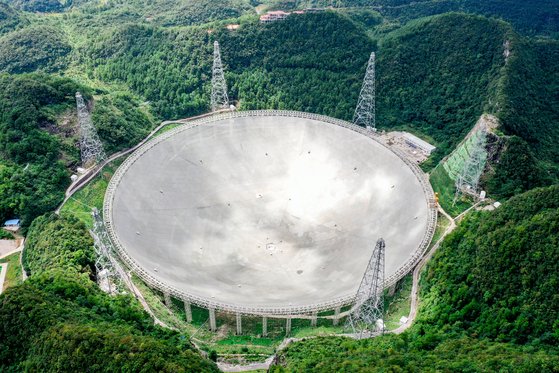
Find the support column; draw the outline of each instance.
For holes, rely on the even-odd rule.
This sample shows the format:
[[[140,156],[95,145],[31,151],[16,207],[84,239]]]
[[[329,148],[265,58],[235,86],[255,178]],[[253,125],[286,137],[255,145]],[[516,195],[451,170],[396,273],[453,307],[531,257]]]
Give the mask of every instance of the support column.
[[[334,314],[333,325],[336,326],[338,325],[339,321],[339,315],[341,311],[341,307],[336,307],[334,311],[335,312]]]
[[[317,313],[316,311],[312,313],[311,324],[312,327],[317,327]]]
[[[171,308],[172,307],[172,303],[170,294],[168,292],[164,292],[164,301],[167,308]]]
[[[215,310],[214,308],[209,308],[209,315],[210,327],[210,331],[215,332],[217,329],[216,325]]]
[[[242,314],[238,313],[236,315],[236,323],[237,335],[241,335],[242,333],[242,320],[241,315]]]
[[[395,294],[396,288],[396,284],[393,284],[393,285],[389,287],[388,294],[389,296],[393,296]]]
[[[262,320],[262,336],[265,337],[268,335],[267,330],[267,318],[265,315]]]
[[[192,321],[192,311],[190,302],[186,301],[184,302],[184,306],[186,317],[186,321],[189,323],[193,322]]]
[[[291,331],[291,319],[289,316],[286,320],[286,335],[290,335]]]

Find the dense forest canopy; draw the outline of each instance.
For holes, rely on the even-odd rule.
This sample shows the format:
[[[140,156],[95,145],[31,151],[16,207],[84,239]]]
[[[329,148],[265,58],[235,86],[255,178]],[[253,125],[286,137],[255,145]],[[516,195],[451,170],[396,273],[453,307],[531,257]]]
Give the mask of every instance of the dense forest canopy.
[[[208,110],[209,102],[209,81],[211,74],[211,47],[207,33],[201,30],[168,31],[148,26],[127,25],[117,30],[109,32],[92,45],[89,51],[90,63],[95,69],[95,75],[104,80],[124,83],[148,100],[156,113],[163,118],[177,118],[199,114]]]
[[[499,113],[503,129],[506,133],[518,136],[528,142],[530,148],[556,181],[559,176],[559,148],[556,143],[559,138],[559,67],[559,41],[545,40],[527,41],[522,39],[513,45],[513,51],[506,69],[506,77],[503,90],[507,99],[503,101]]]
[[[15,10],[6,4],[0,2],[0,35],[7,32],[14,30],[21,22],[20,16]]]
[[[13,76],[0,74],[0,218],[6,219],[12,216],[19,216],[25,225],[30,224],[35,217],[55,208],[62,199],[64,189],[69,183],[69,176],[65,166],[76,159],[78,150],[63,148],[60,137],[44,129],[54,121],[53,114],[73,104],[73,94],[82,87],[73,81],[48,75],[25,75]]]
[[[162,26],[187,26],[228,19],[234,19],[246,14],[255,14],[254,9],[251,5],[249,0],[222,0],[218,1],[204,0],[114,0],[101,3],[97,1],[86,1],[74,2],[74,7],[89,16],[93,14],[105,19],[104,22],[114,26],[114,19],[123,19],[139,23],[146,23]]]
[[[406,335],[386,335],[380,338],[367,339],[359,341],[341,337],[321,337],[298,342],[288,347],[280,354],[277,365],[272,367],[270,371],[274,373],[293,372],[323,372],[327,371],[346,372],[442,372],[474,372],[497,371],[532,372],[552,372],[559,363],[559,354],[551,349],[539,349],[485,341],[467,337],[450,338],[439,341],[435,347],[421,344],[427,337]]]
[[[505,64],[503,42],[512,36],[512,31],[507,24],[477,16],[470,16],[459,14],[450,14],[412,22],[406,26],[389,34],[381,40],[378,66],[378,117],[379,125],[389,127],[406,126],[421,132],[435,140],[438,146],[437,154],[439,158],[449,153],[473,126],[481,114],[495,110],[496,90],[501,71]]]
[[[64,5],[60,1],[56,0],[3,0],[6,2],[14,7],[14,8],[26,11],[33,12],[59,12],[64,9]]]
[[[403,24],[414,19],[455,11],[478,14],[490,17],[501,18],[509,22],[520,32],[532,35],[547,35],[557,38],[559,30],[559,3],[554,0],[524,1],[512,0],[487,0],[483,1],[475,0],[338,0],[334,1],[328,0],[263,0],[262,2],[275,9],[288,9],[305,8],[309,6],[320,7],[334,6],[339,7],[365,7],[379,11],[383,16],[392,21],[396,21]]]
[[[76,271],[80,273],[85,273],[93,279],[95,275],[95,253],[92,248],[93,241],[82,222],[72,217],[58,218],[54,215],[43,215],[34,220],[29,230],[26,241],[26,249],[24,253],[23,263],[28,274],[40,274],[49,270],[63,268],[68,271]]]
[[[67,57],[71,50],[71,48],[64,33],[55,27],[38,26],[36,27],[24,28],[0,38],[0,70],[14,74],[37,71],[55,72],[67,67]]]
[[[555,345],[559,342],[559,295],[556,290],[559,282],[559,195],[559,185],[543,189],[536,189],[511,199],[495,212],[479,212],[467,218],[446,240],[427,269],[422,290],[425,299],[419,322],[420,327],[426,330],[440,329],[444,326],[467,330],[470,334],[500,341],[511,341],[517,343],[534,342]]]

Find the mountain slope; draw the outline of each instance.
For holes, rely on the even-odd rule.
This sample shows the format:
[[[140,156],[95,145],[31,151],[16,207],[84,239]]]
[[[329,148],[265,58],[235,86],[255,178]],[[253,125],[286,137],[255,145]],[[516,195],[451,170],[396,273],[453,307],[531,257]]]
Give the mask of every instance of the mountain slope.
[[[59,12],[64,9],[64,5],[60,1],[56,0],[5,0],[15,8],[25,11],[32,12],[39,12],[43,13],[50,12]]]
[[[506,97],[498,114],[502,122],[505,133],[518,136],[526,141],[545,169],[550,171],[552,176],[555,180],[559,179],[559,148],[557,144],[559,137],[559,78],[559,41],[543,40],[527,40],[523,39],[512,45],[511,55],[506,68],[506,77],[503,88],[503,92]]]
[[[484,338],[521,343],[536,341],[551,344],[559,344],[559,295],[556,290],[559,283],[559,185],[547,188],[534,190],[512,198],[494,212],[479,212],[466,219],[446,240],[434,257],[423,278],[422,305],[418,322],[423,329],[438,330],[444,327],[459,330],[465,330],[469,333]]]
[[[559,3],[554,0],[526,1],[510,0],[487,0],[483,1],[475,0],[335,0],[261,0],[273,9],[282,9],[305,8],[309,6],[320,7],[334,6],[339,7],[353,7],[376,10],[392,22],[398,22],[402,24],[414,19],[451,12],[463,12],[499,18],[511,23],[517,31],[529,35],[543,35],[557,37],[559,30]]]
[[[377,98],[378,122],[381,127],[402,127],[421,132],[435,140],[438,146],[434,161],[449,153],[473,126],[481,114],[495,109],[496,89],[505,63],[503,43],[513,33],[507,24],[477,16],[458,14],[449,14],[415,21],[381,39],[378,57],[378,91]]]

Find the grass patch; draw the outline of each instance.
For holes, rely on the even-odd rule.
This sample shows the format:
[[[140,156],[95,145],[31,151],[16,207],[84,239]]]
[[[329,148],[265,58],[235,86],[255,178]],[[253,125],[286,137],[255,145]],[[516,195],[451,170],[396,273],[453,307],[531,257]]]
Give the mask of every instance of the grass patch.
[[[454,204],[455,193],[456,189],[455,184],[441,165],[440,165],[433,170],[433,171],[430,175],[430,182],[434,190],[439,196],[439,205],[450,215],[455,217],[473,205],[470,202],[464,199],[458,199]]]
[[[312,327],[308,326],[304,327],[300,327],[293,330],[291,334],[294,338],[301,338],[315,336],[325,336],[342,333],[344,332],[344,320],[340,320],[338,326],[332,326],[332,320],[319,320],[317,327]],[[320,325],[322,321],[326,322],[330,325]]]
[[[427,251],[429,251],[432,247],[443,235],[451,223],[450,220],[440,213],[438,213],[437,221],[437,225],[430,244]]]
[[[165,133],[182,125],[184,125],[181,123],[170,123],[168,124],[157,131],[152,137],[153,138],[161,135]]]
[[[93,219],[91,213],[93,207],[95,207],[101,211],[102,211],[105,192],[111,178],[120,164],[124,161],[124,158],[119,158],[104,167],[97,176],[81,189],[72,196],[62,207],[60,211],[61,217],[66,214],[70,214],[75,216],[85,223],[88,228],[93,228]]]
[[[3,288],[5,290],[10,287],[19,285],[23,282],[22,275],[22,270],[20,260],[20,251],[10,255],[0,260],[0,263],[8,263],[8,266]]]
[[[170,310],[165,306],[164,299],[162,294],[148,287],[137,275],[133,274],[132,279],[133,282],[140,291],[148,304],[151,310],[157,318],[169,326],[188,333],[193,332],[193,328],[176,314],[174,307]]]
[[[411,293],[413,282],[413,274],[411,272],[396,284],[394,295],[385,295],[384,301],[386,313],[384,319],[385,325],[387,330],[392,330],[398,328],[400,325],[399,321],[402,316],[408,317],[411,307]]]

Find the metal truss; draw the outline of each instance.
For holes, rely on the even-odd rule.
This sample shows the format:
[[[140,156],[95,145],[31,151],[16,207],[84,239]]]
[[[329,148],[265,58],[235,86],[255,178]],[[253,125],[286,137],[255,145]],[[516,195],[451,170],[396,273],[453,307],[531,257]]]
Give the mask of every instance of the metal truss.
[[[88,111],[81,93],[77,91],[76,96],[80,141],[80,148],[82,164],[85,168],[89,167],[104,160],[106,157],[102,144],[91,119],[90,113]]]
[[[384,328],[383,318],[384,312],[384,299],[383,295],[384,289],[385,259],[385,242],[381,237],[377,242],[360,285],[357,292],[354,305],[347,319],[346,328],[357,334],[359,338],[366,334],[377,332],[383,332]]]
[[[465,160],[464,165],[455,182],[456,190],[454,202],[462,195],[466,194],[472,196],[476,199],[480,197],[479,181],[487,163],[488,153],[486,149],[487,139],[487,130],[485,126],[481,126],[476,135],[476,141],[470,150],[469,157]]]
[[[429,207],[429,219],[421,242],[405,264],[399,268],[396,272],[384,280],[385,287],[393,285],[411,271],[420,260],[431,242],[437,222],[437,211],[433,190],[424,172],[401,151],[382,142],[378,134],[346,121],[326,116],[296,111],[272,110],[255,110],[253,111],[227,112],[197,119],[169,131],[149,141],[136,150],[117,170],[111,179],[104,200],[104,223],[115,250],[128,267],[134,272],[149,286],[177,298],[205,308],[211,308],[227,312],[271,317],[288,316],[305,317],[313,312],[331,310],[341,306],[352,304],[355,300],[355,295],[336,298],[319,304],[286,307],[273,305],[249,307],[240,305],[218,302],[213,299],[186,293],[157,279],[150,274],[128,255],[126,250],[116,235],[112,225],[112,208],[114,195],[121,179],[132,164],[151,148],[170,137],[198,126],[223,120],[244,117],[260,117],[275,116],[305,118],[319,121],[346,128],[366,136],[397,156],[408,166],[417,178],[422,187],[426,201]]]
[[[360,94],[353,118],[353,123],[357,125],[362,126],[370,130],[376,130],[376,111],[375,73],[375,52],[372,52],[369,60]]]
[[[94,240],[94,245],[97,256],[95,264],[97,280],[99,287],[104,291],[112,295],[115,295],[123,293],[125,288],[122,277],[122,270],[113,257],[111,251],[112,244],[110,239],[104,226],[103,220],[99,211],[95,207],[92,212],[94,223],[93,228],[90,232]]]
[[[224,75],[220,52],[220,49],[218,41],[214,41],[214,56],[212,74],[212,82],[211,103],[211,107],[212,111],[216,111],[220,109],[229,108],[229,101],[227,91],[227,87]]]

